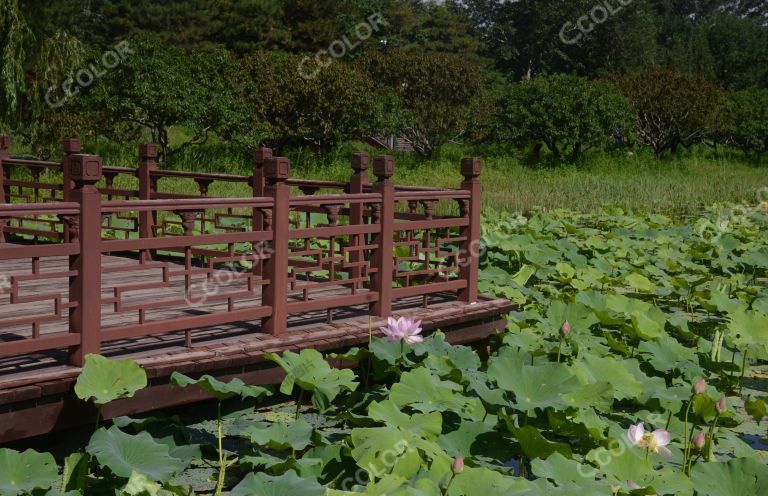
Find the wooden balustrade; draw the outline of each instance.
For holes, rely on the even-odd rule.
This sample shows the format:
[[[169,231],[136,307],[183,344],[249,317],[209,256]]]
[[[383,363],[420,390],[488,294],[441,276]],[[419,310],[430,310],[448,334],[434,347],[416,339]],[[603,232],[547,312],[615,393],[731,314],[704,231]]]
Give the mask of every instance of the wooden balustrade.
[[[0,137],[0,235],[6,244],[0,245],[0,264],[11,268],[5,285],[0,279],[0,331],[19,339],[0,341],[0,357],[68,347],[68,363],[80,366],[86,353],[98,353],[103,342],[184,331],[189,346],[192,338],[188,330],[226,323],[261,320],[261,333],[285,335],[291,314],[322,310],[333,320],[335,308],[369,304],[371,315],[389,317],[396,299],[421,296],[427,306],[430,296],[452,292],[460,302],[476,302],[479,264],[481,160],[472,157],[461,161],[462,189],[444,190],[394,187],[395,158],[383,155],[373,159],[374,184],[366,176],[371,160],[365,152],[352,155],[352,177],[347,184],[290,179],[290,161],[264,148],[254,152],[252,176],[186,175],[196,180],[201,189],[198,197],[159,194],[158,181],[169,173],[157,170],[155,145],[141,145],[137,169],[107,168],[98,156],[82,155],[79,140],[66,140],[61,183],[41,203],[15,202],[30,196],[26,188],[52,187],[44,182],[11,180],[11,169],[18,166],[57,171],[56,163],[18,160],[10,157],[8,137]],[[207,188],[213,180],[242,180],[251,185],[252,198],[207,198]],[[133,174],[138,180],[138,190],[129,193],[112,187],[117,174]],[[437,203],[457,202],[458,216],[435,215]],[[60,227],[47,232],[30,224],[40,219]],[[36,294],[29,288],[47,281],[47,289]],[[298,187],[305,195],[291,196],[291,187]],[[320,190],[338,190],[337,194],[316,194]],[[96,188],[106,178],[107,187]],[[47,240],[55,243],[32,245]]]

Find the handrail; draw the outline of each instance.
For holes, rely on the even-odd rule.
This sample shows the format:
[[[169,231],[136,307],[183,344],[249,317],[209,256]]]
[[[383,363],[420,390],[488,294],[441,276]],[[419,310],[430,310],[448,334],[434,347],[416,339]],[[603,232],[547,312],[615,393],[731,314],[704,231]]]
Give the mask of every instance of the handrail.
[[[460,190],[393,185],[394,157],[370,157],[363,153],[354,154],[350,182],[290,179],[290,161],[261,148],[255,155],[253,176],[156,170],[154,146],[142,145],[138,168],[104,167],[99,156],[79,154],[79,142],[66,140],[64,163],[10,158],[5,137],[0,138],[0,261],[18,261],[11,272],[10,289],[0,286],[0,293],[12,295],[0,303],[0,332],[18,332],[18,326],[27,326],[30,331],[0,346],[0,357],[66,348],[69,363],[80,366],[87,353],[99,353],[103,342],[261,319],[261,332],[279,336],[287,331],[288,314],[322,310],[332,319],[334,307],[369,304],[372,315],[388,317],[397,298],[424,297],[451,292],[468,304],[477,300],[480,230],[480,160],[463,159]],[[10,168],[16,166],[62,169],[61,183],[46,185],[37,179],[38,170],[33,170],[34,181],[10,180]],[[198,181],[198,196],[157,192],[157,181],[164,177],[190,178]],[[252,194],[243,198],[207,197],[212,181],[246,182]],[[126,173],[138,177],[137,190],[113,188],[114,175]],[[3,244],[7,236],[26,237],[37,245],[27,251],[18,244]],[[452,202],[456,215],[435,215],[438,202]],[[366,171],[371,164],[375,180],[370,182]],[[206,288],[201,297],[200,282],[214,286]],[[47,331],[57,321],[60,331]],[[402,212],[402,202],[408,202],[408,212]],[[317,194],[318,190],[331,190],[331,194]],[[303,194],[290,194],[297,186]],[[106,178],[107,187],[96,188]],[[33,200],[39,203],[12,203]]]
[[[12,217],[36,215],[76,215],[80,213],[80,204],[76,202],[54,202],[50,203],[28,203],[6,204],[0,204],[0,217],[7,218]]]
[[[267,197],[258,197],[256,198],[205,198],[183,199],[137,200],[126,200],[106,201],[102,203],[102,212],[106,213],[150,211],[161,210],[177,211],[188,210],[203,210],[213,208],[268,208],[274,204],[274,199]]]

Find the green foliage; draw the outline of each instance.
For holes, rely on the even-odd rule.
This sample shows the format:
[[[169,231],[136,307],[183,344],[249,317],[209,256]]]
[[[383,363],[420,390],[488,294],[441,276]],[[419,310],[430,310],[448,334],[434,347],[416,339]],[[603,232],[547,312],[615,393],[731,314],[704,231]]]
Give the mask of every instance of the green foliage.
[[[347,369],[342,370],[334,369],[326,362],[321,353],[313,349],[304,349],[298,354],[288,351],[280,356],[274,353],[266,353],[264,357],[278,364],[286,373],[286,377],[280,386],[280,392],[287,395],[292,394],[295,385],[303,391],[311,391],[313,404],[321,411],[326,410],[338,395],[345,391],[354,391],[359,384],[354,380],[355,373]]]
[[[714,465],[699,465],[694,470],[692,476],[698,494],[705,496],[737,496],[749,494],[764,494],[768,489],[768,467],[756,460],[750,459],[736,459],[725,463]]]
[[[265,396],[270,396],[271,392],[264,387],[252,385],[246,385],[240,378],[235,378],[226,383],[220,381],[209,375],[205,375],[196,380],[178,372],[174,372],[171,376],[170,383],[176,386],[185,387],[192,385],[196,385],[203,390],[219,401],[223,401],[236,396],[243,398],[252,398],[259,399]]]
[[[131,360],[111,360],[99,355],[90,354],[86,356],[84,367],[75,384],[75,392],[80,399],[87,400],[93,400],[98,407],[118,399],[130,398],[139,390],[147,386],[147,376],[143,369],[135,362]]]
[[[724,142],[730,145],[738,147],[747,154],[763,155],[768,149],[768,89],[751,89],[732,93],[725,99],[723,107],[723,118],[726,124],[722,133]]]
[[[247,496],[251,495],[268,496],[292,496],[300,494],[310,496],[322,496],[326,494],[325,488],[316,482],[306,479],[301,478],[293,471],[279,477],[274,477],[263,473],[253,474],[249,474],[229,493],[233,496]]]
[[[607,83],[592,81],[577,76],[557,75],[527,81],[512,85],[499,101],[498,134],[500,139],[513,142],[522,147],[531,145],[540,147],[542,142],[557,158],[567,149],[575,156],[592,147],[604,147],[611,142],[618,129],[629,129],[634,119],[630,104],[620,93]]]
[[[0,128],[6,128],[14,116],[18,106],[20,93],[25,89],[24,64],[26,55],[25,44],[31,34],[25,20],[20,11],[18,0],[1,0],[0,6]]]
[[[659,158],[667,152],[676,153],[680,146],[689,147],[713,136],[720,127],[717,121],[719,105],[723,95],[721,89],[715,84],[702,77],[672,69],[661,68],[656,66],[621,77],[616,80],[618,86],[631,101],[637,113],[637,119],[634,130],[642,143],[650,147]]]
[[[712,53],[717,78],[728,90],[741,90],[749,88],[760,87],[766,88],[768,84],[768,30],[765,25],[745,17],[731,14],[720,14],[713,17],[708,29],[709,46]]]
[[[35,489],[49,489],[57,477],[57,466],[52,455],[48,453],[39,453],[31,449],[21,452],[6,448],[0,448],[0,494],[11,496],[31,492]]]
[[[184,469],[186,465],[184,461],[170,455],[168,446],[154,440],[148,432],[142,432],[136,435],[125,434],[118,427],[114,426],[108,429],[102,428],[95,432],[86,449],[88,453],[94,456],[101,466],[106,467],[116,475],[127,479],[136,471],[155,481],[168,481],[172,475]]]
[[[257,52],[244,59],[238,76],[244,80],[243,97],[250,114],[267,127],[266,140],[281,146],[289,144],[311,146],[318,151],[327,152],[337,146],[342,140],[387,130],[384,113],[386,102],[375,89],[373,81],[364,73],[347,64],[329,58],[327,67],[320,66],[313,58],[276,53]]]
[[[395,49],[382,52],[370,52],[360,62],[371,79],[395,95],[400,103],[398,130],[413,143],[417,152],[428,158],[442,145],[450,141],[482,136],[482,122],[487,121],[489,102],[484,90],[486,79],[477,65],[458,56],[447,53],[425,53]]]
[[[166,45],[151,37],[140,37],[126,41],[130,51],[120,65],[106,73],[102,81],[90,88],[88,105],[102,116],[104,134],[115,136],[132,129],[134,140],[139,129],[146,129],[151,133],[152,141],[158,144],[163,158],[191,145],[204,143],[213,132],[225,137],[258,133],[258,129],[249,125],[248,117],[239,101],[238,81],[232,56],[225,50],[217,48],[184,49]],[[169,135],[170,126],[183,125],[191,131],[193,137],[179,146],[172,149]],[[245,139],[251,143],[258,142],[258,138]]]

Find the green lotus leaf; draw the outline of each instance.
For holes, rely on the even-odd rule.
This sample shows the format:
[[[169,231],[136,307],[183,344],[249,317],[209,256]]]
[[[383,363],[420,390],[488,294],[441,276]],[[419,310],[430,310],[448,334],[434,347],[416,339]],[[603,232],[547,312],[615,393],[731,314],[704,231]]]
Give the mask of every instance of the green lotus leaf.
[[[758,424],[761,422],[762,418],[768,416],[768,411],[765,400],[763,398],[755,399],[750,395],[745,404],[745,409],[748,414],[751,415]]]
[[[639,311],[632,311],[630,316],[632,327],[637,335],[642,339],[647,340],[659,338],[663,335],[663,327],[655,320],[649,317],[646,313]]]
[[[505,476],[497,472],[484,467],[477,468],[473,467],[466,467],[464,471],[456,475],[449,487],[446,496],[458,496],[497,495],[511,496],[518,495],[529,494],[530,488],[528,481],[524,479]]]
[[[392,474],[408,479],[414,476],[420,469],[422,461],[417,448],[422,445],[422,440],[414,434],[394,427],[381,427],[379,428],[362,428],[354,429],[351,436],[353,447],[351,454],[360,467],[380,477],[384,474]]]
[[[58,477],[58,468],[53,456],[49,453],[40,453],[31,449],[21,452],[6,448],[0,448],[0,494],[11,496],[23,493],[31,492],[35,489],[48,489]]]
[[[502,389],[514,393],[516,408],[530,412],[536,408],[559,407],[567,406],[566,401],[562,398],[563,394],[575,391],[580,387],[579,381],[565,364],[548,363],[532,366],[525,363],[528,359],[526,354],[521,354],[510,348],[503,348],[497,357],[492,358],[489,362],[488,373],[488,379],[494,381]]]
[[[187,466],[183,461],[170,455],[168,446],[157,442],[146,432],[142,432],[136,435],[129,435],[114,426],[108,429],[102,428],[95,432],[85,450],[97,459],[100,465],[109,468],[115,475],[126,478],[130,477],[134,471],[142,474],[154,481],[167,481],[175,474],[183,470]]]
[[[749,355],[755,358],[768,359],[768,314],[764,314],[756,311],[746,311],[731,315],[726,336],[727,342],[739,350],[748,350]]]
[[[183,387],[187,387],[191,385],[196,385],[218,400],[223,401],[236,396],[243,398],[253,398],[258,399],[272,394],[269,390],[263,387],[254,385],[247,385],[240,378],[235,378],[228,382],[222,382],[209,375],[205,375],[196,380],[178,372],[174,372],[171,376],[170,383],[176,386]]]
[[[469,397],[462,394],[462,386],[450,381],[443,381],[426,368],[419,368],[402,374],[399,382],[391,386],[389,400],[399,407],[409,406],[415,410],[423,413],[451,411],[464,418],[477,419],[484,417],[486,413],[481,402],[478,398]]]
[[[588,405],[599,411],[608,412],[613,408],[614,400],[614,386],[608,381],[602,382],[598,381],[590,384],[583,384],[578,389],[563,394],[562,398],[565,403],[577,408]]]
[[[637,291],[645,293],[653,293],[656,289],[656,285],[653,283],[646,277],[641,274],[634,273],[625,277],[625,281],[629,286]]]
[[[681,345],[678,341],[666,335],[663,335],[657,339],[650,341],[645,341],[640,343],[638,350],[645,358],[657,371],[668,373],[677,370],[684,372],[687,378],[692,379],[704,376],[705,372],[698,364],[698,358],[695,349]]]
[[[555,453],[559,453],[568,458],[572,457],[572,451],[569,445],[563,443],[551,442],[544,437],[539,430],[532,426],[526,426],[514,430],[513,433],[518,440],[524,453],[531,458],[546,458]]]
[[[381,402],[373,401],[368,408],[368,414],[371,419],[389,426],[397,427],[427,438],[436,438],[442,431],[442,415],[438,412],[432,412],[424,414],[418,413],[411,415],[402,412],[402,408],[389,399]]]
[[[88,354],[85,358],[85,364],[76,382],[74,389],[78,397],[83,400],[93,399],[94,403],[98,405],[103,405],[115,400],[132,397],[137,391],[147,386],[147,377],[145,371],[134,361],[129,359],[121,360],[110,360],[100,355]]]
[[[577,489],[580,496],[605,496],[607,483],[595,480],[598,471],[592,466],[583,464],[565,457],[560,452],[555,452],[545,459],[539,457],[531,462],[532,471],[536,476],[549,479],[562,489],[572,490]]]
[[[730,496],[761,495],[768,494],[768,466],[753,458],[737,458],[724,463],[699,463],[694,466],[691,474],[691,478],[698,495],[705,496]]]
[[[471,348],[466,346],[452,345],[445,341],[445,335],[439,331],[429,336],[421,343],[412,346],[413,351],[417,356],[438,357],[447,357],[456,369],[462,371],[473,371],[479,369],[481,365],[480,357]]]
[[[375,482],[371,482],[365,487],[353,486],[354,491],[348,491],[328,489],[327,496],[353,496],[363,494],[367,496],[441,496],[440,488],[431,480],[422,478],[418,479],[414,482],[395,475],[386,475]]]
[[[62,479],[62,489],[66,491],[73,490],[84,490],[90,461],[90,457],[87,453],[76,452],[65,458]]]
[[[280,386],[280,392],[287,395],[291,394],[295,384],[304,390],[313,392],[313,403],[323,411],[342,391],[354,391],[359,384],[355,381],[355,373],[348,369],[339,370],[331,367],[319,351],[312,349],[304,349],[298,354],[287,350],[282,356],[272,353],[266,353],[264,357],[280,365],[286,373],[286,377]]]
[[[230,494],[232,496],[325,496],[327,490],[315,480],[307,479],[299,477],[295,472],[290,471],[280,476],[273,476],[263,473],[250,473],[236,486],[232,490]]]
[[[421,471],[429,472],[429,478],[439,481],[450,472],[452,458],[444,452],[436,442],[421,437],[411,432],[389,426],[372,428],[357,428],[352,431],[351,438],[353,447],[351,454],[359,467],[370,472],[378,478],[388,474],[410,479]]]
[[[159,496],[163,492],[166,494],[171,494],[167,491],[163,491],[162,485],[152,481],[142,474],[134,471],[129,478],[129,479],[122,491],[122,496]]]
[[[623,444],[614,444],[610,450],[602,447],[590,451],[586,458],[598,466],[600,473],[604,473],[613,484],[623,484],[627,481],[633,481],[642,486],[652,477],[654,470],[651,460],[645,458],[645,451],[639,448],[631,447],[625,448]]]
[[[602,357],[590,354],[583,354],[573,363],[572,372],[584,385],[599,383],[609,380],[612,387],[614,398],[618,400],[631,399],[640,397],[643,392],[643,385],[625,365],[631,360],[620,360],[610,356]]]
[[[271,449],[279,451],[289,449],[298,450],[302,450],[311,444],[312,435],[314,431],[313,427],[303,419],[299,418],[295,422],[291,423],[278,422],[267,425],[263,424],[253,425],[240,434],[247,437],[254,443],[261,446],[266,446]]]
[[[493,460],[497,463],[502,464],[515,457],[514,441],[485,423],[467,420],[463,420],[458,428],[439,437],[438,443],[450,456],[479,457]]]

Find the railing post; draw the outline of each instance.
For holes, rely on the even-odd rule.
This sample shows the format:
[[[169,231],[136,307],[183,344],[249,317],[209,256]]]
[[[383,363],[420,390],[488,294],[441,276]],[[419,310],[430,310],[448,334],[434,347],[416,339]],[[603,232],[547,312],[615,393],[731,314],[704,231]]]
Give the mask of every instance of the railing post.
[[[7,135],[0,135],[0,204],[10,203],[11,201],[10,187],[7,183],[10,179],[11,168],[5,166],[4,161],[10,158],[10,152],[11,138]],[[5,242],[5,227],[8,221],[4,218],[0,220],[0,243]]]
[[[272,159],[272,149],[263,147],[254,151],[253,158],[252,194],[254,198],[265,196],[265,183],[264,166],[267,160]],[[259,210],[254,208],[252,214],[252,230],[255,232],[260,232],[264,230],[264,214]],[[264,261],[254,259],[252,266],[252,273],[256,276],[262,276],[264,268]],[[254,254],[258,256],[263,253],[263,243],[254,243],[253,248]]]
[[[463,158],[461,164],[461,173],[465,178],[461,185],[462,189],[470,192],[469,200],[463,200],[462,207],[462,216],[468,218],[469,225],[462,230],[462,237],[466,238],[462,244],[461,251],[465,257],[460,270],[460,278],[466,281],[467,286],[458,292],[458,300],[471,303],[477,302],[478,292],[479,263],[480,251],[481,219],[481,186],[479,178],[482,171],[482,160],[478,158]]]
[[[367,172],[370,164],[370,158],[368,153],[362,152],[352,153],[352,158],[351,162],[353,173],[349,182],[349,194],[359,194],[364,193],[365,188],[369,183]],[[349,274],[352,279],[360,278],[363,272],[361,267],[357,265],[365,262],[365,258],[363,252],[359,250],[361,246],[365,245],[365,235],[356,234],[351,236],[349,261],[352,266]],[[360,225],[364,224],[364,218],[365,204],[355,203],[350,205],[349,222],[350,225]],[[353,289],[361,288],[363,285],[359,282],[354,284]]]
[[[102,221],[101,204],[101,195],[95,184],[102,178],[102,158],[94,155],[72,155],[67,162],[69,176],[76,186],[71,193],[71,200],[80,204],[79,220],[70,227],[73,241],[79,243],[79,254],[70,258],[70,270],[76,274],[70,278],[69,301],[78,303],[69,312],[69,332],[80,334],[80,344],[71,348],[69,354],[69,364],[82,367],[86,355],[91,353],[98,354],[101,348],[100,324],[101,320],[101,228]]]
[[[265,263],[263,277],[270,281],[263,289],[262,305],[272,307],[270,316],[265,318],[262,323],[263,331],[270,334],[281,334],[287,330],[287,306],[289,246],[290,188],[286,182],[290,173],[290,160],[283,157],[276,157],[266,160],[264,167],[264,175],[266,180],[265,195],[273,198],[274,202],[271,218],[267,219],[270,225],[265,227],[272,229],[272,240],[270,246],[270,257]]]
[[[68,163],[72,156],[81,153],[81,140],[74,138],[67,138],[62,141],[62,146],[65,154],[62,165],[63,181],[63,192],[62,197],[65,202],[73,201],[72,198],[72,191],[75,186],[70,174],[70,169]]]
[[[62,141],[62,145],[65,155],[62,164],[62,173],[63,177],[62,184],[62,201],[69,202],[73,201],[72,196],[72,192],[74,188],[74,184],[70,175],[70,167],[69,163],[72,156],[81,153],[81,140],[74,138],[67,138]],[[63,224],[63,238],[65,243],[71,242],[70,226],[66,223]]]
[[[381,317],[391,316],[392,306],[392,291],[394,267],[394,241],[393,243],[395,208],[396,208],[394,184],[391,180],[395,170],[395,161],[393,156],[376,156],[374,162],[374,174],[377,178],[377,182],[373,186],[373,192],[381,194],[382,200],[378,212],[374,212],[374,217],[378,217],[379,230],[375,237],[374,242],[377,246],[372,258],[372,265],[376,270],[372,282],[372,291],[378,292],[378,300],[372,304],[371,312],[375,315]]]
[[[137,171],[139,187],[139,200],[150,200],[154,197],[155,182],[152,177],[152,173],[157,170],[156,158],[158,157],[156,144],[139,144],[139,165]],[[143,211],[139,213],[139,235],[141,239],[148,239],[154,237],[154,231],[156,224],[156,212],[152,211]],[[144,260],[151,260],[154,256],[154,250],[142,251],[142,256]]]

